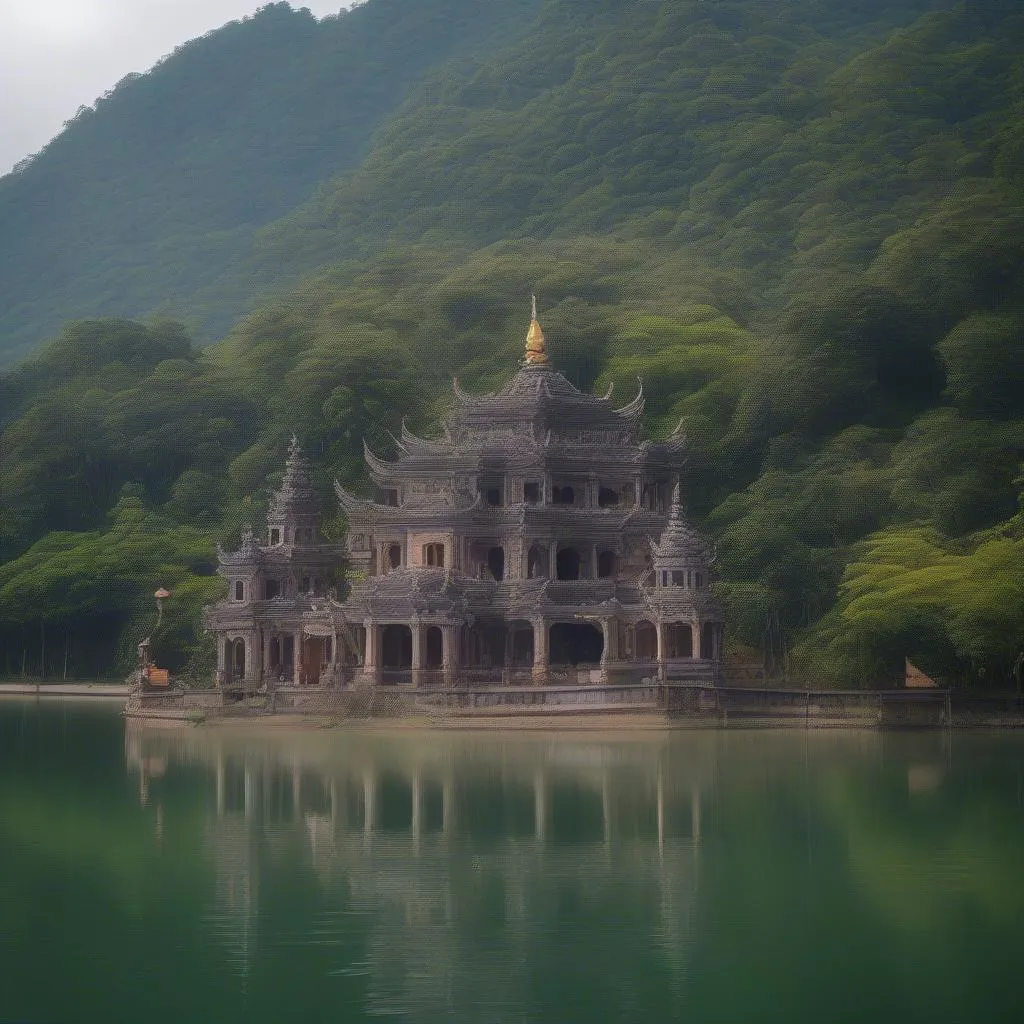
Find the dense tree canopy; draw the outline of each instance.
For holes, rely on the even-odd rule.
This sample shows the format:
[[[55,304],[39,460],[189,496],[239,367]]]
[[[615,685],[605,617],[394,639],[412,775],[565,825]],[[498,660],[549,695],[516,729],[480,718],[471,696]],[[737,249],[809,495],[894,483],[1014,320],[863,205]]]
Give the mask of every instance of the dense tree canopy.
[[[1012,2],[692,2],[376,0],[326,27],[280,4],[183,49],[150,75],[120,86],[17,176],[0,181],[0,222],[29,213],[7,198],[56,180],[92,146],[108,145],[119,162],[119,197],[150,186],[166,208],[96,206],[95,231],[73,217],[65,221],[68,290],[126,316],[161,306],[137,282],[203,318],[237,313],[244,290],[280,288],[205,350],[171,320],[73,320],[36,356],[0,376],[0,631],[7,671],[53,669],[67,644],[72,672],[122,668],[153,619],[152,592],[160,584],[175,591],[160,643],[175,667],[202,662],[196,610],[212,592],[213,543],[258,525],[293,429],[308,447],[328,510],[332,477],[363,486],[362,439],[385,455],[403,416],[427,433],[443,410],[452,375],[481,390],[506,380],[520,356],[529,292],[537,292],[554,362],[579,386],[631,396],[642,377],[652,437],[684,420],[691,454],[683,476],[689,513],[714,536],[733,649],[759,653],[770,668],[819,683],[865,684],[895,677],[907,655],[944,679],[1003,685],[1024,645],[1020,513],[1024,456],[1024,204],[1021,200],[1024,18]],[[231,201],[215,182],[185,217],[152,163],[215,169],[237,183],[240,138],[223,125],[242,94],[258,96],[246,115],[276,142]],[[123,148],[147,103],[176,102],[220,76],[210,107],[182,139],[157,126],[151,163]],[[319,80],[351,99],[371,80],[381,94],[321,125]],[[44,319],[6,299],[0,333],[12,347],[39,330]],[[159,251],[149,265],[117,226],[130,209]],[[308,162],[295,134],[321,132],[336,149]],[[458,47],[440,23],[457,7],[473,14]],[[54,294],[55,277],[16,284],[34,303]],[[270,67],[254,94],[233,78],[244,67]],[[85,272],[72,255],[81,238],[100,237]],[[405,49],[431,46],[437,63],[403,64]],[[315,50],[308,92],[291,77]],[[37,229],[40,251],[54,251],[57,228]]]

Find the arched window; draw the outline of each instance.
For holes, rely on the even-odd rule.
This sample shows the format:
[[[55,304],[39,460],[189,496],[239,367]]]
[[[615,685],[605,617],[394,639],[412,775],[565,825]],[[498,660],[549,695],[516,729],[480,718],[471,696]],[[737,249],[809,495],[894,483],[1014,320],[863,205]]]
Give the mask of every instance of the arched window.
[[[423,553],[423,561],[425,565],[430,566],[443,568],[445,564],[445,547],[443,543],[432,543],[424,546]]]
[[[392,543],[388,545],[387,554],[387,562],[390,569],[393,570],[401,567],[402,561],[402,546],[398,543]]]
[[[504,549],[498,545],[489,549],[487,560],[487,566],[490,573],[494,580],[501,582],[504,577],[504,566],[505,560]]]

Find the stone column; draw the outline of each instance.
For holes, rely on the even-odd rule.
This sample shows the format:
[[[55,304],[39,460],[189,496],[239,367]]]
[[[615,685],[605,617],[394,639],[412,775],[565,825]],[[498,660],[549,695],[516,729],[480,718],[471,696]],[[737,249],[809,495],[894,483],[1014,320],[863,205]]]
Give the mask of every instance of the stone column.
[[[263,678],[269,685],[270,679],[270,650],[271,638],[270,631],[267,630],[262,632],[262,655],[261,674]]]
[[[424,632],[422,623],[418,620],[410,623],[412,646],[411,673],[411,679],[413,687],[419,687],[422,683],[423,653],[423,636]]]
[[[658,621],[656,625],[657,649],[657,664],[658,678],[662,680],[666,679],[666,647],[665,626],[663,622]]]
[[[449,688],[454,685],[456,672],[459,662],[458,653],[456,646],[458,638],[457,627],[453,625],[443,625],[442,630],[442,661],[444,680],[444,685]]]
[[[218,678],[222,679],[226,677],[227,659],[227,638],[222,634],[218,636],[217,645],[217,664]]]
[[[591,555],[590,578],[596,580],[598,577],[598,557],[598,546],[595,542],[591,548]]]
[[[366,650],[364,662],[364,679],[371,684],[377,684],[380,678],[379,626],[371,620],[365,620],[365,633],[366,639],[365,644]]]
[[[557,564],[558,544],[557,540],[552,540],[549,545],[549,558],[548,571],[547,575],[549,579],[557,579]]]
[[[532,624],[534,637],[533,664],[532,670],[534,681],[538,683],[543,682],[547,675],[549,666],[548,634],[547,623],[543,620],[534,620]]]
[[[701,642],[702,640],[702,623],[698,621],[690,625],[693,635],[692,652],[692,656],[694,660],[702,658]]]
[[[600,662],[602,674],[602,682],[608,683],[608,665],[609,661],[613,660],[611,651],[613,628],[615,624],[614,620],[606,619],[602,619],[601,624],[603,640],[603,647]]]
[[[296,686],[299,685],[301,676],[302,654],[302,632],[292,633],[293,645],[293,663],[292,684]]]

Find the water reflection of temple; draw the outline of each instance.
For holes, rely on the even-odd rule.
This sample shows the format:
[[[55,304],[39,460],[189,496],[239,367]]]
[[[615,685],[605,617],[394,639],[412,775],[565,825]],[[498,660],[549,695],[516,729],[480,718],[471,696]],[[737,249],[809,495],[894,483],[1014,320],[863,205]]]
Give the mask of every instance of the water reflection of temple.
[[[714,737],[696,736],[689,750],[657,740],[617,743],[478,739],[366,742],[309,736],[256,744],[234,736],[195,732],[169,734],[129,729],[127,743],[128,767],[143,776],[148,766],[165,757],[170,775],[181,765],[203,766],[209,779],[205,844],[216,872],[215,899],[208,920],[230,963],[244,974],[258,955],[261,887],[287,849],[301,843],[304,860],[318,878],[326,909],[366,914],[371,925],[364,957],[380,1012],[429,1004],[435,1009],[515,989],[517,971],[527,971],[553,907],[570,898],[584,905],[622,900],[625,881],[655,926],[650,939],[675,969],[686,970],[690,915],[699,883],[704,801],[716,775]],[[493,920],[500,957],[491,957],[471,940],[471,927],[483,915]],[[593,967],[615,972],[615,962]]]

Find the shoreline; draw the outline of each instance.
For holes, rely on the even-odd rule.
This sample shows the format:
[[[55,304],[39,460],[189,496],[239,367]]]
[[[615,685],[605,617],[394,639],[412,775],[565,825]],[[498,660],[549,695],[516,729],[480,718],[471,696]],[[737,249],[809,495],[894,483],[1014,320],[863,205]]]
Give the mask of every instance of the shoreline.
[[[0,683],[0,696],[6,695],[50,697],[86,697],[127,698],[130,688],[124,684],[84,683]]]

